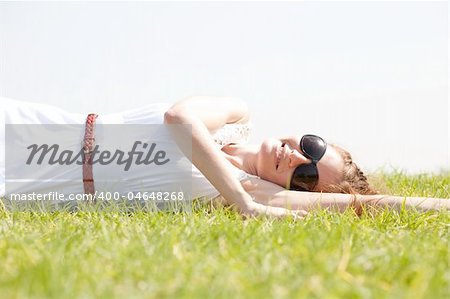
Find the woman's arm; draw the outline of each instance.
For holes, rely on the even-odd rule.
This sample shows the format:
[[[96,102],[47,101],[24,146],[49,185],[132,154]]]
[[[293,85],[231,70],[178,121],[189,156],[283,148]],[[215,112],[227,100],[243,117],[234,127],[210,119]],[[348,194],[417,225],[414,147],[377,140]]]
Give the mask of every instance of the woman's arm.
[[[185,126],[178,126],[171,130],[176,142],[183,152],[188,156],[191,152],[192,145],[192,162],[203,174],[220,193],[230,205],[234,205],[242,213],[248,215],[267,215],[271,216],[302,215],[302,213],[293,212],[284,208],[278,207],[269,207],[255,202],[252,198],[244,189],[240,182],[235,176],[230,163],[216,146],[211,138],[210,133],[220,128],[227,123],[243,122],[248,120],[248,110],[245,104],[238,99],[230,98],[191,97],[183,100],[172,106],[165,114],[164,118],[166,124],[180,124],[191,125],[191,130]]]
[[[250,114],[246,103],[239,98],[227,97],[195,96],[187,97],[179,101],[172,106],[166,114],[169,116],[189,113],[202,121],[211,134],[221,128],[226,124],[237,123],[248,123],[250,116]]]
[[[324,208],[328,208],[332,210],[342,212],[351,207],[357,208],[364,207],[388,207],[399,211],[403,207],[420,211],[441,210],[450,210],[450,199],[414,197],[407,197],[387,195],[356,195],[336,193],[324,193],[308,192],[290,191],[270,182],[255,178],[251,178],[242,182],[245,190],[253,196],[256,201],[264,205],[288,208],[294,210],[310,210],[319,207]]]

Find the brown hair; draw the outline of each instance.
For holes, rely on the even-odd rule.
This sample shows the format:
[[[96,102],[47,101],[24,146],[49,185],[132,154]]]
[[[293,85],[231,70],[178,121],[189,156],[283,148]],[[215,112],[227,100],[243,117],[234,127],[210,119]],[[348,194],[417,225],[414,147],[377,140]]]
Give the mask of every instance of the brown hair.
[[[323,188],[322,192],[337,193],[355,194],[368,195],[373,195],[379,193],[368,184],[367,178],[357,165],[353,161],[350,153],[338,146],[333,144],[328,145],[332,147],[339,153],[342,158],[344,162],[344,167],[342,172],[343,178],[341,182],[337,184],[329,185]]]

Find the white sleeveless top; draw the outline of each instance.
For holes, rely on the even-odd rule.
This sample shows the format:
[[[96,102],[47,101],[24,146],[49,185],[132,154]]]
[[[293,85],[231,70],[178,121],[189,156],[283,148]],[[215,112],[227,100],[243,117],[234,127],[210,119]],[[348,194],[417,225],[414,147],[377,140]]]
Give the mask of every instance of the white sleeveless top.
[[[1,142],[0,149],[0,197],[5,196],[5,124],[77,124],[84,125],[87,114],[71,113],[50,105],[24,102],[0,97],[0,138]],[[155,171],[140,173],[133,173],[133,180],[127,180],[112,184],[107,179],[105,184],[100,178],[108,178],[108,172],[95,164],[93,169],[96,191],[123,192],[136,191],[136,188],[148,189],[157,186],[164,190],[165,186],[174,184],[174,176],[169,173],[159,173]],[[106,115],[99,114],[96,125],[96,131],[103,124],[163,124],[164,113],[172,105],[168,104],[151,104],[144,107]],[[65,194],[83,194],[82,173],[80,165],[75,165],[70,174],[72,180],[59,183],[56,177],[54,187],[46,183],[44,191],[40,182],[28,182],[25,189],[15,191],[22,193],[40,192],[38,193],[57,192]],[[247,141],[251,126],[247,124],[227,124],[212,136],[219,148],[230,143],[241,143]],[[210,199],[219,196],[218,192],[196,167],[192,164],[192,178],[186,178],[192,180],[192,198],[203,198]],[[248,177],[247,173],[233,166],[236,178],[242,180]],[[171,136],[166,130],[163,136],[158,136],[158,140],[165,139],[173,141]],[[136,186],[133,182],[145,177],[145,185]],[[81,139],[73,141],[72,147],[80,147]]]

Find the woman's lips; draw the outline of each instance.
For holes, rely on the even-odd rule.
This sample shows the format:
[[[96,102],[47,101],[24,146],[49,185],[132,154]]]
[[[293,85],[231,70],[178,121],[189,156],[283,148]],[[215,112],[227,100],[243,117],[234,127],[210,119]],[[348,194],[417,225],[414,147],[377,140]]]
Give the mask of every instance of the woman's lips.
[[[281,158],[281,154],[284,148],[285,144],[286,143],[282,143],[281,147],[278,147],[276,153],[276,170],[278,169]]]

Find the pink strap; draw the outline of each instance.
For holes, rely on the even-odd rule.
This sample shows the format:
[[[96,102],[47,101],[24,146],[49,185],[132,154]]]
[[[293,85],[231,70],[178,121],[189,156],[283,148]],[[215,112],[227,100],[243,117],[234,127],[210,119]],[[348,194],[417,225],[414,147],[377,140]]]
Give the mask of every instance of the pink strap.
[[[83,173],[83,179],[84,193],[94,195],[95,193],[95,188],[94,183],[92,161],[93,159],[92,152],[95,146],[95,122],[98,115],[93,113],[87,115],[85,127],[85,131],[83,144],[84,158],[82,171]]]

